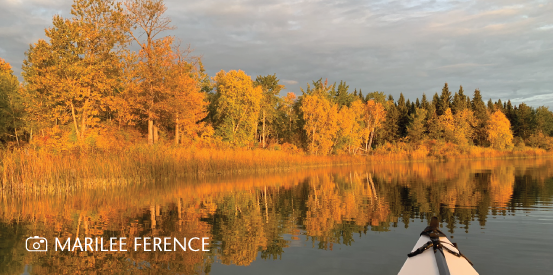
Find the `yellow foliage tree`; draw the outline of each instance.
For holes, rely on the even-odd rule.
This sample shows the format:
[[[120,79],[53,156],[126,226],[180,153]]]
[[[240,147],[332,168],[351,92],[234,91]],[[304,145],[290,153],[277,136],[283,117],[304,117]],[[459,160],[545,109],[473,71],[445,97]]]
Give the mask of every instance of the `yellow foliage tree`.
[[[510,121],[506,117],[500,110],[496,110],[490,117],[488,124],[486,128],[486,132],[488,137],[488,140],[493,148],[499,149],[503,149],[508,148],[513,146],[513,135],[511,129]]]
[[[343,106],[338,116],[339,120],[340,131],[339,135],[345,140],[347,149],[349,153],[355,154],[359,148],[359,146],[362,142],[362,135],[364,130],[363,126],[363,122],[365,107],[365,105],[362,100],[357,100],[351,103],[351,107]]]
[[[215,79],[217,92],[216,97],[217,113],[217,117],[219,121],[218,130],[219,135],[235,144],[244,145],[245,143],[253,140],[255,128],[259,114],[263,92],[261,86],[254,87],[251,77],[241,70],[236,71],[234,70],[227,72],[222,70],[216,74]]]
[[[363,138],[365,141],[365,151],[368,151],[370,149],[374,136],[375,130],[379,128],[386,119],[386,111],[383,105],[373,100],[370,100],[366,103],[364,115],[365,129],[362,134]]]
[[[49,122],[50,126],[56,124],[64,124],[72,120],[75,131],[79,139],[83,139],[87,128],[94,125],[100,120],[99,116],[106,106],[105,98],[120,86],[120,61],[119,49],[126,41],[122,27],[123,17],[121,5],[113,1],[87,0],[75,0],[71,10],[72,18],[66,20],[57,14],[53,19],[53,27],[45,30],[48,41],[40,40],[29,48],[23,66],[23,74],[26,84],[26,88],[23,93],[27,111],[31,114],[36,115],[35,119]]]
[[[314,154],[318,154],[319,153],[324,155],[330,153],[331,149],[334,144],[334,139],[338,130],[338,121],[337,117],[338,111],[337,105],[317,93],[311,95],[305,94],[302,102],[301,109],[303,113],[303,118],[305,122],[304,127],[310,141],[310,146],[309,151]]]
[[[450,108],[447,108],[443,114],[439,116],[439,119],[440,127],[443,131],[443,137],[446,141],[450,142],[454,142],[455,140],[455,134],[456,126],[455,119],[452,113]]]

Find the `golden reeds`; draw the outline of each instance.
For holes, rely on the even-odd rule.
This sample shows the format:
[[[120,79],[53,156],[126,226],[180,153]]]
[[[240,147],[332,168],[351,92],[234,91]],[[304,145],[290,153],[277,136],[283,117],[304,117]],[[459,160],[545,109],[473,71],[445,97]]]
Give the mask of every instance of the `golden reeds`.
[[[337,156],[316,156],[275,150],[217,149],[192,147],[188,148],[163,145],[149,146],[133,146],[114,151],[84,152],[76,151],[72,152],[56,153],[28,148],[18,148],[11,151],[0,151],[0,188],[3,195],[45,194],[63,193],[86,189],[104,189],[121,187],[131,185],[151,184],[173,178],[200,178],[212,175],[224,175],[296,170],[310,167],[357,164],[376,162],[434,160],[452,159],[537,157],[547,155],[545,150],[526,147],[503,151],[473,146],[463,147],[448,143],[439,143],[427,142],[416,146],[404,143],[389,144],[372,151],[370,155],[360,156],[341,155]]]

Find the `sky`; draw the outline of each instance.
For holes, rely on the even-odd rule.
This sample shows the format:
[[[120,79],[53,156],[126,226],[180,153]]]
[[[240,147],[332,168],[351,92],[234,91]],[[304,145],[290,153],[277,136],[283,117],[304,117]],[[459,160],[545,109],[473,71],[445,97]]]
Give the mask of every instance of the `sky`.
[[[300,87],[305,89],[308,83],[323,78],[331,83],[345,81],[352,91],[356,88],[364,93],[378,91],[393,95],[396,100],[400,93],[413,100],[425,93],[430,98],[447,83],[453,93],[462,85],[466,95],[479,88],[485,100],[510,99],[514,104],[524,102],[529,105],[553,107],[553,7],[553,1],[496,0],[466,1],[435,1],[279,0],[166,0],[167,14],[176,29],[167,33],[194,49],[194,55],[201,56],[207,73],[212,76],[220,70],[243,70],[254,79],[258,75],[275,74],[286,87],[285,92],[301,93]],[[45,38],[44,29],[52,26],[52,17],[55,13],[69,18],[72,0],[0,0],[0,57],[11,63],[16,74],[20,75],[25,52],[31,44]]]

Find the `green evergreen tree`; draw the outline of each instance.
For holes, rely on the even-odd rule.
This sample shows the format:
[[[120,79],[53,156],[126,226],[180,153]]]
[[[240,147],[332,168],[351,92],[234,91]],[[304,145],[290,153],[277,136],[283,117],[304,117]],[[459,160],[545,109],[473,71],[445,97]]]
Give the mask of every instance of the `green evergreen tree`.
[[[480,146],[484,146],[487,142],[487,135],[486,128],[489,117],[488,112],[486,106],[483,101],[479,90],[476,89],[471,103],[471,107],[474,113],[475,119],[476,117],[475,138],[474,143]]]
[[[460,86],[459,92],[455,93],[451,107],[453,114],[455,114],[467,108],[467,98],[464,94],[463,88],[464,87]]]
[[[544,134],[548,136],[553,136],[553,112],[552,112],[547,108],[549,107],[542,106],[537,108],[535,115],[536,119],[536,129]]]
[[[420,108],[416,108],[415,112],[410,115],[410,121],[409,125],[407,129],[408,134],[407,135],[410,141],[413,142],[418,142],[424,138],[426,129],[425,124],[427,111],[424,109]]]
[[[437,113],[436,115],[436,110],[433,104],[430,104],[430,106],[427,115],[426,125],[428,136],[431,139],[441,139],[442,137],[442,133],[441,124],[439,123],[439,119]]]
[[[516,122],[513,128],[515,136],[521,137],[522,139],[526,139],[534,132],[535,126],[535,122],[534,109],[524,103],[521,103],[515,111],[515,118]]]
[[[488,102],[487,103],[487,107],[489,112],[491,113],[495,112],[495,106],[491,98],[490,98]]]
[[[443,88],[442,92],[436,107],[436,111],[439,116],[443,114],[444,113],[446,109],[450,108],[451,98],[451,93],[449,90],[448,85],[446,82]]]
[[[386,110],[386,121],[382,128],[382,139],[389,142],[396,142],[400,136],[399,124],[399,119],[400,117],[398,109],[391,95],[388,96],[388,102],[385,106]]]
[[[409,114],[408,112],[409,110],[404,97],[402,93],[400,93],[400,96],[397,103],[398,117],[398,132],[400,137],[405,137],[407,133],[407,126],[409,122]]]
[[[428,111],[426,112],[428,113],[430,105],[430,104],[427,100],[426,94],[424,93],[423,92],[421,103],[421,108],[423,108]]]
[[[346,82],[340,81],[340,85],[339,83],[335,96],[334,94],[334,102],[336,102],[339,106],[340,107],[344,106],[348,106],[348,108],[355,99],[352,94],[348,93],[349,85],[346,85]]]

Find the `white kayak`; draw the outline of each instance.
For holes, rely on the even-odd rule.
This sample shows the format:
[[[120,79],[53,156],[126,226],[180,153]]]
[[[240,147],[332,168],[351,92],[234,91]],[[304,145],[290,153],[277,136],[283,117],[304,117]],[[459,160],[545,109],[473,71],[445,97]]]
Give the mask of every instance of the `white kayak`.
[[[398,275],[469,275],[478,274],[467,258],[465,258],[447,237],[432,224],[432,222],[437,223],[437,219],[433,218],[430,226],[425,229],[413,249],[403,266]]]

